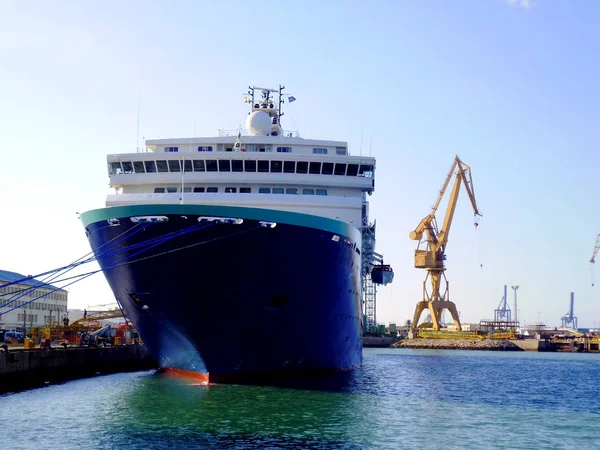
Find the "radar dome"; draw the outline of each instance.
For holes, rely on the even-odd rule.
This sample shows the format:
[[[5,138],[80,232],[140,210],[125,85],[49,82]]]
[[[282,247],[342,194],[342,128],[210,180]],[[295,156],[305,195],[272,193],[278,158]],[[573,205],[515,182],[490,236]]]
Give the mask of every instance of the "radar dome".
[[[246,121],[246,127],[248,131],[251,135],[269,135],[271,131],[272,124],[271,117],[266,112],[262,111],[255,111],[249,115]]]

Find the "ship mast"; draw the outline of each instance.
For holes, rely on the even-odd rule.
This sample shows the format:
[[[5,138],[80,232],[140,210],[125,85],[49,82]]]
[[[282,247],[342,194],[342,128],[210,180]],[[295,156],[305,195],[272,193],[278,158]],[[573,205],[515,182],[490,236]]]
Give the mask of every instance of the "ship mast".
[[[261,111],[267,113],[271,118],[273,126],[278,126],[281,133],[282,132],[280,120],[283,115],[282,106],[285,101],[284,96],[285,94],[288,98],[288,102],[292,102],[296,100],[293,96],[283,93],[285,86],[280,85],[278,89],[273,89],[254,86],[249,86],[247,94],[244,95],[244,100],[247,104],[249,102],[251,106],[250,114],[257,111]],[[258,98],[258,91],[260,91],[260,98]],[[277,100],[273,99],[277,93]]]

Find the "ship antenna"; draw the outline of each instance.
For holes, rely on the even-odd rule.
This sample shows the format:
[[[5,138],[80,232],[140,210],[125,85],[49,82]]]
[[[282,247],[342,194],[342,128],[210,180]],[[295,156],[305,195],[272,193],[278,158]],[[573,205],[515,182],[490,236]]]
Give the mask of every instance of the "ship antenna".
[[[282,111],[283,98],[282,97],[283,91],[286,87],[281,85],[279,87],[279,101],[277,119],[277,123],[278,123],[281,130],[283,133],[283,129],[281,127],[281,118],[284,114]]]
[[[140,87],[138,87],[138,102],[137,121],[137,125],[136,144],[136,152],[138,152],[138,154],[140,149],[139,146],[139,133],[140,113]]]
[[[362,156],[362,152],[363,138],[363,134],[361,131],[361,136],[360,151],[360,156]]]
[[[254,88],[253,86],[249,86],[248,96],[249,94],[250,96],[250,106],[251,112],[254,107],[255,101],[255,95]],[[251,114],[250,112],[249,114]]]

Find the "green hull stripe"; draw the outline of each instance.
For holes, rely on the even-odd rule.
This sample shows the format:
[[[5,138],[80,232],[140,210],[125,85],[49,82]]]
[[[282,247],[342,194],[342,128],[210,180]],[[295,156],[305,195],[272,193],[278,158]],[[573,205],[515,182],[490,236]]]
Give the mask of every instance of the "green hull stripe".
[[[337,220],[307,214],[267,209],[232,206],[187,204],[146,204],[144,205],[125,205],[91,210],[81,214],[80,218],[85,227],[92,223],[113,218],[124,218],[134,216],[181,214],[222,217],[232,217],[253,220],[257,220],[295,225],[324,230],[350,238],[356,242],[360,242],[360,231],[351,225]]]

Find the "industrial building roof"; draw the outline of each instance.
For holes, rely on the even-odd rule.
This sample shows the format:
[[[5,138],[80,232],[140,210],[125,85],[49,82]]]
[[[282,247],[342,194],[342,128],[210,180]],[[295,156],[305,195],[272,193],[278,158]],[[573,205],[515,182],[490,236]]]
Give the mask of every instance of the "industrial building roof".
[[[31,286],[42,287],[52,289],[58,289],[63,290],[56,286],[51,285],[35,279],[36,278],[32,278],[24,279],[29,276],[24,275],[14,272],[2,270],[0,268],[0,287],[5,284],[15,282],[21,280],[18,284],[23,284]]]

